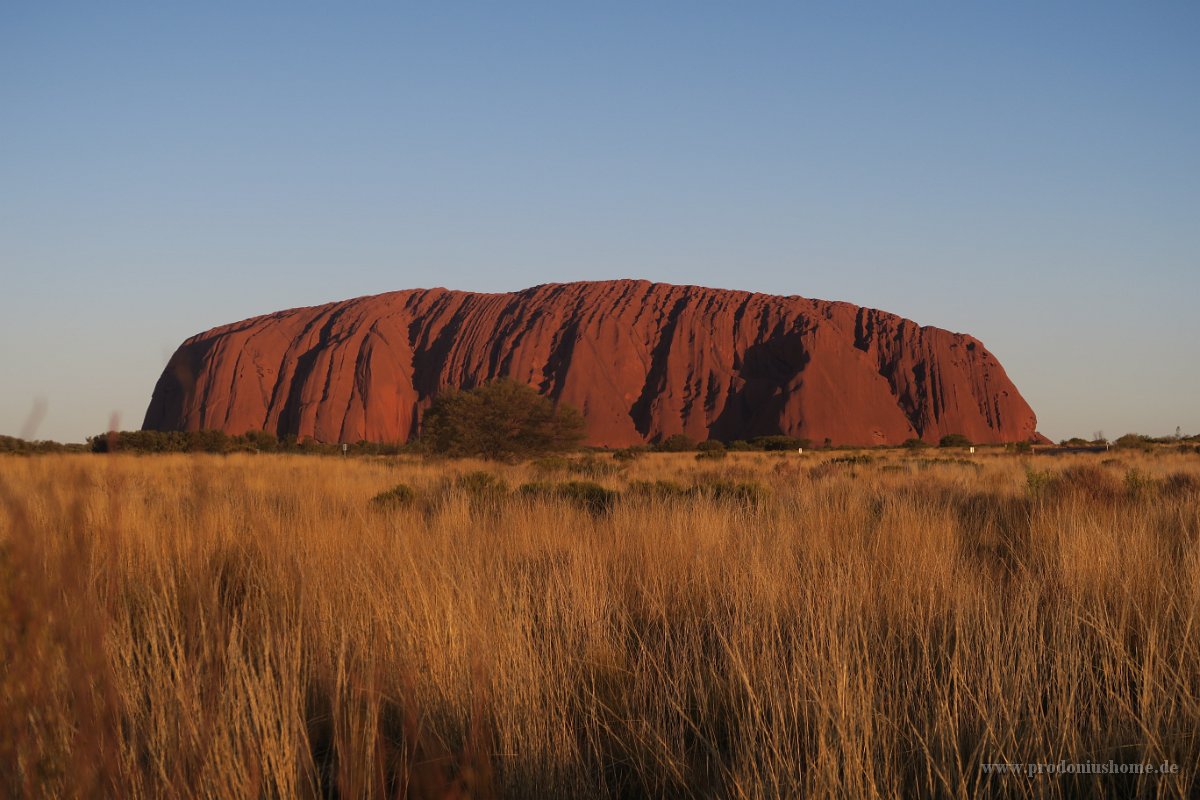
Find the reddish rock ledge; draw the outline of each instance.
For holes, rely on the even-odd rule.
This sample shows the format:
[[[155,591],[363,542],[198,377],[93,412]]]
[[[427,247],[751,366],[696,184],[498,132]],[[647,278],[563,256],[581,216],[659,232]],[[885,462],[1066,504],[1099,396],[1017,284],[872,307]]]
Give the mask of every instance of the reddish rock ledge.
[[[212,329],[188,339],[175,351],[154,390],[143,428],[155,430],[220,429],[232,435],[259,429],[327,442],[402,441],[417,436],[422,412],[442,388],[468,387],[499,377],[513,378],[583,410],[592,445],[627,446],[683,433],[696,439],[740,439],[780,433],[841,445],[897,444],[915,436],[934,443],[944,434],[961,433],[978,443],[1025,441],[1035,437],[1036,416],[995,358],[977,339],[846,303],[628,280],[543,285],[513,293],[485,294],[437,289],[401,291],[275,313]]]

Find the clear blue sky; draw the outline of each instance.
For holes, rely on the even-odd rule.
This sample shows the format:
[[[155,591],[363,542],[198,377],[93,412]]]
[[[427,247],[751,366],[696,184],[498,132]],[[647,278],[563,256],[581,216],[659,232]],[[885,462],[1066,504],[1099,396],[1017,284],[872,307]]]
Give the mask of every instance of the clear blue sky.
[[[209,327],[277,309],[408,287],[512,290],[543,282],[628,277],[845,300],[979,336],[1002,361],[1052,437],[1200,429],[1200,3],[959,3],[100,3],[10,2],[0,12],[0,434],[18,434],[39,397],[49,405],[36,436],[72,441],[105,429],[114,411],[125,428],[138,427],[157,376],[179,341]]]

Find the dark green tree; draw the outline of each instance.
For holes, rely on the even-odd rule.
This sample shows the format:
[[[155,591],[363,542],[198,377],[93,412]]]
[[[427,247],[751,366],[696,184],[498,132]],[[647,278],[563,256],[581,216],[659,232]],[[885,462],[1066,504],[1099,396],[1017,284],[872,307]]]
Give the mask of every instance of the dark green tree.
[[[564,403],[556,405],[529,386],[509,380],[497,380],[468,391],[451,389],[438,396],[422,418],[422,445],[427,452],[455,457],[474,456],[498,460],[512,460],[573,449],[582,442],[585,432],[584,420],[579,411]]]
[[[1144,435],[1136,433],[1128,433],[1114,440],[1113,446],[1120,449],[1149,450],[1152,444],[1150,438]]]
[[[768,451],[793,451],[799,448],[807,448],[811,446],[810,439],[783,435],[768,435],[755,437],[749,443],[757,449]]]
[[[939,442],[939,447],[945,448],[966,447],[972,446],[972,441],[962,433],[952,433],[942,436]]]
[[[696,441],[685,434],[677,433],[663,439],[656,444],[654,449],[661,452],[681,452],[692,451],[696,449],[697,445]]]

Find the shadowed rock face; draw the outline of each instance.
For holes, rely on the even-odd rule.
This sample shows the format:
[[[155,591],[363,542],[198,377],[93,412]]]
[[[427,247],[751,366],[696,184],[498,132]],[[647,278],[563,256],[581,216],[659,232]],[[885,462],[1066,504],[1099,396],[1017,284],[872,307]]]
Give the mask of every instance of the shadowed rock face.
[[[405,441],[417,434],[421,414],[441,388],[469,388],[496,377],[513,378],[583,410],[592,444],[623,446],[683,433],[697,439],[734,439],[781,433],[841,444],[895,444],[916,436],[933,442],[946,433],[962,433],[978,443],[1027,440],[1035,435],[1036,417],[996,359],[974,337],[919,325],[895,315],[838,302],[624,280],[544,285],[513,293],[483,294],[435,289],[402,291],[275,313],[216,328],[188,339],[177,349],[156,385],[143,425],[150,430],[220,429],[231,434],[260,429],[328,441]]]

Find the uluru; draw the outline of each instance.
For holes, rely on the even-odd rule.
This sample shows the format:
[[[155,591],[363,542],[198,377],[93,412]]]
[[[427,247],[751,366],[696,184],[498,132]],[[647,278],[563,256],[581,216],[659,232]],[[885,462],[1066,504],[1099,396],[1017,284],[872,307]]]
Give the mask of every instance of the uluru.
[[[142,427],[153,430],[218,429],[234,435],[257,429],[325,442],[406,441],[418,437],[423,410],[447,387],[469,388],[502,377],[526,383],[557,402],[571,403],[583,412],[591,445],[622,446],[653,442],[681,432],[695,439],[743,439],[781,433],[839,445],[885,445],[960,433],[979,443],[1026,441],[1036,436],[1036,417],[997,359],[973,336],[921,325],[893,314],[847,303],[633,280],[545,284],[512,293],[477,293],[436,288],[405,290],[269,314],[218,327],[187,339],[173,354],[154,390]]]

